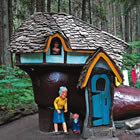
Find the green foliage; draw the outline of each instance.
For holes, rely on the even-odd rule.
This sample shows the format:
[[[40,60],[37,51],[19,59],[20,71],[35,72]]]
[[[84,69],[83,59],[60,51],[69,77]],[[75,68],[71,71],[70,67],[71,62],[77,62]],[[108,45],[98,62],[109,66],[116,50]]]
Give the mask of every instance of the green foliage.
[[[99,7],[99,5],[96,5],[96,12],[99,13],[99,16],[101,20],[106,20],[107,10],[102,7],[102,3]]]
[[[132,53],[130,54],[126,53],[125,55],[124,53],[123,60],[123,67],[121,68],[126,69],[128,70],[128,75],[129,81],[131,86],[133,86],[132,78],[131,73],[132,67],[133,69],[135,65],[139,63],[140,63],[140,41],[134,41],[129,43],[130,47],[132,47]],[[139,88],[140,88],[140,82],[136,82],[136,87]]]
[[[56,0],[52,0],[53,3],[51,9],[52,7],[51,11],[52,13],[56,13],[58,10],[58,4]]]
[[[140,88],[140,81],[136,82],[135,86],[136,88]]]
[[[110,2],[117,2],[123,5],[124,5],[125,9],[124,7],[124,14],[128,13],[130,11],[135,7],[138,5],[140,5],[140,1],[138,0],[110,0]]]
[[[17,29],[23,20],[24,21],[30,14],[31,4],[31,0],[16,0],[18,1],[14,1],[12,2],[13,12],[13,18],[14,28]]]
[[[69,1],[67,0],[61,0],[61,6],[62,4],[61,9],[61,11],[67,13],[69,12]]]
[[[60,12],[68,13],[69,11],[69,0],[60,0]],[[52,2],[51,9],[52,7],[51,11],[52,13],[56,13],[58,10],[58,1],[56,0],[52,0]]]
[[[14,67],[14,69],[10,67],[7,67],[3,65],[1,65],[0,68],[0,109],[2,108],[11,109],[9,108],[14,108],[18,106],[21,106],[28,103],[32,103],[34,100],[34,98],[32,88],[32,84],[30,79],[26,73],[21,70],[17,67]]]

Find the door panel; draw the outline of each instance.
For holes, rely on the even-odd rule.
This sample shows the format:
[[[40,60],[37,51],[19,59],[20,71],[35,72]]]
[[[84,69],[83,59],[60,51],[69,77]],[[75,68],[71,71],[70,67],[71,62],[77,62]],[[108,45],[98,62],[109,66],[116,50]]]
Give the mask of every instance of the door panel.
[[[110,108],[111,104],[110,87],[110,81],[106,74],[96,74],[98,75],[94,75],[91,80],[91,87],[92,95],[92,99],[93,111],[92,109],[93,115],[92,113],[93,121],[93,125],[95,126],[102,125],[106,125],[110,123]]]

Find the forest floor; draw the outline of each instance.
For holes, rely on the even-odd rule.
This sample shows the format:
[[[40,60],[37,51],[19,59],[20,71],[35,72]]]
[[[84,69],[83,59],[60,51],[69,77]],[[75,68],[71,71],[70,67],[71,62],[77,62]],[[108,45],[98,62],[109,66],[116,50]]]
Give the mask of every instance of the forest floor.
[[[65,134],[59,135],[57,135],[43,132],[39,131],[38,120],[38,113],[35,113],[37,114],[27,116],[3,125],[1,126],[0,127],[0,139],[3,140],[83,140],[82,136],[77,134],[75,135],[70,132],[70,134],[68,135],[63,135]],[[140,140],[140,136],[136,135],[128,134],[126,134],[124,130],[118,129],[117,129],[116,133],[116,137],[114,138],[103,137],[97,138],[93,137],[86,139],[89,140]]]

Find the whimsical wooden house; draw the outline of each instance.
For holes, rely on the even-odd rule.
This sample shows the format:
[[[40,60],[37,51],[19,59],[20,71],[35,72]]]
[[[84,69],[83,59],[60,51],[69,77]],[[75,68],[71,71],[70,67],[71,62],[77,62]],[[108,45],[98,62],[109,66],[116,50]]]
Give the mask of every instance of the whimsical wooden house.
[[[69,123],[69,114],[70,112],[79,114],[81,120],[84,134],[92,131],[91,128],[96,128],[96,126],[105,126],[112,127],[112,107],[115,79],[121,83],[122,83],[123,79],[120,69],[122,62],[122,54],[126,51],[128,44],[121,40],[85,22],[70,15],[62,14],[35,13],[20,26],[13,36],[9,49],[11,52],[16,54],[16,65],[28,73],[32,80],[33,88],[35,97],[35,101],[38,105],[39,111],[39,124],[40,130],[48,132],[53,130],[52,116],[53,112],[53,102],[58,93],[59,87],[63,85],[68,88],[68,107],[69,113],[67,113],[66,116],[67,123]]]

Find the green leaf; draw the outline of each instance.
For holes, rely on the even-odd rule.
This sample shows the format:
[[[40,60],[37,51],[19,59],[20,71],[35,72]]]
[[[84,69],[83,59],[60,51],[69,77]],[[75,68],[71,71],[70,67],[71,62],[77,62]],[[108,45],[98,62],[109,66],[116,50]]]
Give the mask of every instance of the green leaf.
[[[31,80],[27,74],[23,71],[18,68],[19,67],[14,67],[14,69],[10,67],[4,66],[1,65],[0,68],[1,73],[0,74],[0,106],[2,106],[8,108],[13,108],[17,106],[22,105],[33,102],[34,101],[34,97],[32,88],[32,84]]]
[[[4,79],[5,80],[0,80],[0,83],[10,83],[12,81],[8,80]]]

